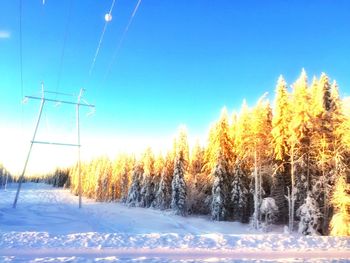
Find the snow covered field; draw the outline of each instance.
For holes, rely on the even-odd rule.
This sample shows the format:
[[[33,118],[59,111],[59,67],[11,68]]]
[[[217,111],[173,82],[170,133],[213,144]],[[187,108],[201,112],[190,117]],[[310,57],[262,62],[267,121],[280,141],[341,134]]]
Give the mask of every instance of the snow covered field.
[[[350,262],[350,238],[340,237],[315,237],[283,234],[283,227],[276,227],[273,232],[267,234],[251,231],[248,226],[233,222],[214,222],[205,217],[185,217],[175,216],[171,212],[140,208],[130,208],[118,203],[97,203],[91,200],[83,199],[83,208],[79,210],[77,197],[71,195],[68,190],[53,188],[49,185],[28,183],[23,185],[17,209],[12,209],[12,203],[15,195],[16,185],[12,185],[6,190],[0,189],[0,262],[7,262],[175,262],[313,262]]]

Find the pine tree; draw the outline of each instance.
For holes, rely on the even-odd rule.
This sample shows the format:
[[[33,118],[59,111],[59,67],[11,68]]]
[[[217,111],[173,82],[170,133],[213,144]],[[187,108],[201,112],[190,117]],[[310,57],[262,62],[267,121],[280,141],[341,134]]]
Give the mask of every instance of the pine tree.
[[[193,148],[191,157],[190,159],[190,163],[189,172],[194,175],[201,173],[204,163],[204,150],[201,146],[198,140],[197,140]]]
[[[186,198],[187,194],[186,192],[185,173],[187,172],[189,157],[189,149],[188,145],[186,127],[180,127],[176,148],[176,154],[174,166],[174,171],[172,183],[172,196],[171,207],[175,214],[182,215],[186,215]]]
[[[185,171],[184,165],[184,161],[183,157],[179,156],[176,159],[174,167],[174,173],[172,183],[172,199],[171,206],[175,214],[184,216],[186,213],[186,196],[187,198],[186,186],[184,177]]]
[[[174,171],[174,166],[176,151],[176,140],[174,140],[173,147],[173,149],[169,151],[168,152],[165,159],[165,163],[161,173],[161,176],[159,185],[158,189],[156,193],[156,197],[153,206],[162,210],[170,208],[172,195],[172,182]]]
[[[160,187],[160,186],[162,175],[163,170],[165,166],[165,161],[162,155],[163,154],[158,154],[158,155],[155,160],[154,165],[154,174],[152,182],[153,183],[154,199],[152,202],[151,206],[157,208],[157,204],[156,199],[157,194]]]
[[[248,195],[249,193],[247,183],[247,176],[243,171],[241,166],[239,162],[237,162],[234,167],[233,174],[232,188],[231,195],[233,206],[233,218],[234,220],[238,220],[243,223],[247,223],[249,220],[249,212],[247,208],[248,206]]]
[[[221,113],[220,119],[216,125],[214,136],[214,141],[213,148],[212,152],[215,153],[215,158],[213,155],[212,157],[215,161],[215,167],[211,174],[212,179],[213,177],[212,198],[212,220],[224,220],[231,216],[231,189],[230,189],[232,181],[231,172],[230,172],[234,158],[233,151],[233,144],[232,140],[230,136],[230,129],[228,120],[228,116],[226,108],[224,108]]]
[[[317,228],[318,230],[319,226],[322,215],[319,209],[318,205],[316,201],[311,195],[309,192],[304,203],[298,209],[296,213],[300,218],[298,232],[305,235],[318,235]]]
[[[120,177],[120,199],[122,202],[126,202],[128,195],[129,188],[130,184],[130,173],[135,163],[135,158],[131,156],[124,155],[121,157],[122,163],[122,165],[120,174],[119,179]]]
[[[212,202],[211,207],[212,205],[211,211],[212,219],[219,221],[225,220],[228,218],[229,214],[227,203],[227,201],[225,201],[229,199],[229,191],[227,182],[228,180],[227,162],[220,152],[218,154],[216,167],[212,173],[212,176],[214,179],[212,190]]]
[[[311,153],[316,161],[314,170],[311,175],[312,185],[312,191],[323,213],[323,220],[320,231],[324,234],[327,234],[331,217],[332,209],[330,201],[336,177],[339,172],[338,161],[343,158],[344,150],[342,143],[341,143],[343,134],[340,128],[341,124],[344,120],[343,116],[337,87],[335,82],[331,87],[327,74],[322,73],[319,83],[318,88],[319,95],[317,97],[322,101],[317,103],[321,105],[317,111],[318,115],[313,115],[313,134],[311,138]]]
[[[289,230],[293,231],[294,224],[295,210],[297,208],[302,204],[306,197],[309,186],[309,171],[310,167],[309,162],[310,138],[310,124],[309,101],[309,97],[306,72],[303,69],[301,75],[293,86],[293,91],[291,105],[293,106],[291,112],[292,116],[289,127],[289,151],[291,171],[291,185],[290,192],[288,192],[289,214]]]
[[[189,171],[188,175],[185,179],[187,187],[187,203],[188,213],[196,214],[200,214],[207,213],[210,209],[207,203],[208,198],[210,197],[211,191],[211,185],[209,182],[210,180],[207,174],[201,172],[204,165],[204,150],[199,143],[199,141],[197,140],[192,150],[190,161]]]
[[[250,152],[253,156],[254,164],[254,173],[253,171],[254,179],[254,212],[252,220],[252,224],[255,229],[258,229],[260,226],[261,216],[259,208],[261,204],[264,190],[263,187],[263,174],[267,172],[269,175],[269,168],[271,168],[271,160],[270,156],[271,152],[271,140],[272,142],[271,133],[271,128],[272,114],[270,106],[264,95],[264,96],[260,98],[256,106],[253,110],[252,115],[252,126],[251,124],[252,134]]]
[[[330,234],[333,236],[350,236],[350,184],[346,183],[345,175],[338,178],[331,202],[335,208],[335,212],[330,223],[331,229]]]
[[[143,167],[141,163],[137,163],[134,167],[132,173],[132,183],[128,193],[127,204],[130,206],[139,206],[141,201],[141,183],[143,172]]]
[[[274,112],[272,122],[272,142],[274,150],[275,162],[275,170],[271,192],[271,196],[276,200],[276,204],[279,208],[278,221],[282,222],[286,222],[288,218],[288,205],[285,198],[290,181],[289,179],[290,171],[289,158],[288,133],[290,118],[291,120],[290,111],[289,96],[286,83],[283,77],[280,76],[277,83]]]
[[[269,231],[270,225],[274,222],[275,222],[278,211],[278,208],[276,204],[274,199],[271,197],[265,197],[267,198],[263,198],[260,208],[260,212],[262,216],[263,218],[264,216],[264,225],[263,229],[266,231]]]
[[[143,159],[143,173],[141,187],[141,195],[140,206],[143,207],[150,207],[155,198],[154,185],[153,179],[154,177],[154,165],[155,159],[152,151],[151,148],[148,148],[145,153]]]
[[[156,197],[153,206],[163,210],[166,209],[170,208],[171,201],[171,197],[172,185],[171,187],[173,172],[174,174],[174,158],[175,154],[174,150],[167,153],[163,169],[162,169],[160,181],[158,189],[156,193]]]

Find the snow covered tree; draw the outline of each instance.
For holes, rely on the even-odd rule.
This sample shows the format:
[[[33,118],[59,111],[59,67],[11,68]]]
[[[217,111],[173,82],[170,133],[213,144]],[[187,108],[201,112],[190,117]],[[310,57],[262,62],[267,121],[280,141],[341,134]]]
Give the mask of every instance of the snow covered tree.
[[[204,165],[204,150],[197,140],[192,150],[191,155],[189,170],[189,172],[185,178],[187,189],[187,208],[189,214],[204,214],[211,210],[208,204],[208,200],[211,194],[211,185],[209,176],[205,173],[201,171]]]
[[[165,160],[162,154],[158,154],[158,155],[155,160],[154,165],[154,174],[152,182],[153,183],[154,199],[152,202],[151,206],[156,207],[156,196],[159,189],[162,175],[163,170],[165,166]]]
[[[128,193],[127,201],[126,203],[130,206],[139,206],[141,199],[141,183],[143,172],[143,165],[140,163],[136,163],[132,171],[132,183]]]
[[[288,218],[288,205],[285,198],[290,181],[289,149],[288,140],[289,136],[288,132],[289,128],[289,124],[291,117],[290,112],[289,95],[287,89],[287,85],[283,77],[280,76],[277,83],[274,112],[272,120],[272,143],[274,151],[275,160],[273,181],[271,191],[271,196],[276,200],[276,204],[279,208],[278,219],[281,222],[286,222]]]
[[[296,213],[298,217],[300,217],[298,232],[305,235],[318,235],[317,229],[318,229],[322,215],[320,212],[318,205],[315,199],[311,196],[310,191],[305,199],[305,203],[299,207]]]
[[[250,152],[253,156],[254,164],[254,173],[253,171],[254,179],[254,212],[252,220],[252,224],[255,229],[258,229],[260,226],[261,216],[259,207],[261,203],[264,190],[263,187],[263,173],[271,168],[271,140],[272,142],[271,133],[271,124],[272,114],[270,106],[264,95],[264,96],[260,98],[256,106],[253,110],[252,115],[252,125],[251,123],[252,134]]]
[[[306,197],[309,186],[309,175],[310,169],[309,160],[310,142],[311,118],[309,110],[310,99],[308,90],[307,77],[306,73],[303,69],[299,78],[293,85],[292,103],[293,107],[292,116],[293,116],[290,124],[291,138],[290,142],[293,148],[293,153],[291,157],[293,160],[294,180],[296,191],[296,206],[299,207],[304,201]]]
[[[122,158],[123,163],[120,175],[120,199],[122,202],[126,202],[128,195],[129,188],[131,179],[130,176],[133,165],[134,167],[135,162],[135,158],[134,156],[130,156],[124,155]]]
[[[201,173],[204,163],[204,150],[202,146],[200,144],[198,140],[197,140],[192,150],[191,158],[190,159],[190,163],[189,172],[194,175]]]
[[[276,220],[276,217],[278,212],[278,208],[276,204],[274,199],[271,197],[265,197],[267,198],[263,198],[262,203],[261,201],[260,212],[261,214],[264,219],[264,227],[265,231],[268,231],[269,230],[269,226]]]
[[[333,195],[331,201],[335,209],[335,214],[334,214],[330,223],[331,229],[330,234],[333,236],[350,236],[350,184],[346,183],[345,175],[338,178]]]
[[[289,141],[288,139],[291,173],[291,187],[288,192],[289,214],[289,231],[293,231],[294,224],[295,210],[298,207],[302,204],[306,197],[309,186],[309,168],[310,132],[309,96],[307,82],[307,77],[306,73],[303,69],[300,78],[293,84],[293,91],[291,103],[292,106],[291,111],[292,117],[289,126]]]
[[[250,156],[247,151],[251,145],[252,132],[251,125],[251,111],[248,107],[245,99],[242,104],[240,112],[238,117],[231,130],[231,136],[233,139],[233,144],[235,149],[236,157],[240,162],[247,166],[251,166],[251,160]]]
[[[143,207],[150,207],[155,197],[154,188],[154,184],[153,180],[154,176],[154,164],[155,160],[154,155],[151,148],[147,148],[144,154],[142,162],[143,162],[143,173],[141,186],[141,190],[140,194],[141,194],[140,206]]]
[[[165,163],[162,170],[161,175],[159,186],[156,195],[153,206],[162,210],[171,208],[170,207],[171,201],[172,194],[171,196],[172,186],[172,179],[174,171],[174,160],[175,152],[173,151],[169,151],[166,156],[165,161]]]
[[[247,223],[249,221],[248,198],[249,191],[248,190],[248,179],[241,166],[239,161],[238,160],[234,166],[233,175],[233,177],[231,195],[231,197],[233,205],[233,218],[234,220],[238,220],[243,223]]]
[[[108,201],[108,189],[109,187],[112,174],[112,165],[110,161],[107,157],[103,157],[98,160],[98,185],[96,191],[96,195],[95,199],[98,201]]]
[[[311,174],[312,193],[318,203],[323,214],[322,223],[320,231],[324,234],[328,234],[329,224],[332,214],[332,208],[330,202],[331,196],[336,178],[340,174],[339,165],[344,157],[346,151],[342,142],[342,138],[345,132],[341,129],[344,119],[337,86],[335,81],[331,86],[327,75],[322,73],[319,81],[317,90],[319,94],[317,95],[318,101],[316,110],[312,108],[313,118],[312,124],[313,130],[311,138],[311,154],[313,161],[313,168]]]
[[[228,209],[227,200],[229,200],[229,185],[227,184],[228,180],[227,162],[219,151],[218,155],[216,167],[212,173],[214,180],[212,188],[212,198],[211,211],[212,219],[218,221],[227,220],[229,213]]]
[[[179,215],[185,215],[186,213],[186,198],[187,194],[186,190],[186,186],[184,178],[185,170],[183,157],[179,156],[176,159],[174,167],[174,173],[172,183],[172,199],[171,206],[175,213]]]
[[[220,119],[216,124],[215,133],[213,134],[212,157],[214,161],[215,166],[211,173],[211,177],[213,178],[212,195],[212,202],[211,206],[212,210],[212,220],[225,220],[230,216],[231,210],[230,204],[231,200],[230,188],[232,181],[230,170],[231,165],[233,162],[234,157],[233,152],[233,144],[230,135],[230,131],[229,127],[228,116],[226,108],[224,108],[221,113]]]
[[[180,127],[178,138],[176,145],[176,154],[174,166],[174,171],[172,183],[172,196],[171,207],[176,214],[182,215],[186,215],[186,199],[187,195],[186,191],[185,174],[187,171],[189,159],[189,150],[187,136],[187,132],[185,127]]]

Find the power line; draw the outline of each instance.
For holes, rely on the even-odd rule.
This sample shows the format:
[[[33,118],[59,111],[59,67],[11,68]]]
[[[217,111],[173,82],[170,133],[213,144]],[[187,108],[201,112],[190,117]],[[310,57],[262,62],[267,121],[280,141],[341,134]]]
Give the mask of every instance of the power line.
[[[23,98],[23,58],[22,41],[22,0],[20,0],[19,3],[19,45],[20,63],[20,77],[21,95],[21,101]]]
[[[142,1],[143,0],[138,0],[138,1],[128,21],[128,23],[124,30],[122,35],[119,41],[117,46],[114,51],[113,54],[112,58],[105,74],[103,81],[105,81],[109,74],[114,63],[114,62],[118,55],[121,47],[123,43],[130,26],[140,5]]]
[[[19,48],[20,66],[20,80],[21,98],[20,97],[21,105],[21,117],[20,124],[21,132],[23,133],[24,122],[23,119],[24,114],[23,99],[24,95],[23,80],[23,57],[22,30],[22,0],[19,0]]]
[[[57,84],[56,88],[56,92],[58,91],[60,84],[62,72],[63,66],[63,61],[65,53],[66,44],[68,36],[69,29],[70,25],[71,17],[72,10],[73,0],[70,0],[69,8],[68,13],[67,21],[65,29],[65,33],[64,38],[62,50],[60,60],[60,64],[59,68]]]
[[[89,76],[91,76],[93,70],[96,62],[97,57],[99,53],[102,43],[107,26],[107,25],[110,21],[106,19],[103,30],[102,31],[94,56],[89,70]],[[109,16],[111,16],[115,3],[115,0],[113,0],[112,4],[108,13]]]

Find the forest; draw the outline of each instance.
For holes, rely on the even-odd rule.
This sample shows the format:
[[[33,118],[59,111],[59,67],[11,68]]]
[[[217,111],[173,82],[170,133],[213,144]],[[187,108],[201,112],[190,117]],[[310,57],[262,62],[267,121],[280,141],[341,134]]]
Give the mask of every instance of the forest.
[[[165,155],[153,153],[152,148],[147,148],[141,158],[126,154],[119,154],[114,161],[103,157],[81,164],[81,187],[82,195],[102,202],[122,202],[129,206],[173,210],[175,214],[185,216],[189,214],[210,215],[213,220],[238,221],[244,223],[250,223],[252,228],[268,231],[273,224],[283,224],[288,226],[289,232],[296,231],[305,235],[319,235],[350,236],[350,113],[345,100],[340,97],[336,81],[331,82],[325,73],[309,82],[306,73],[303,69],[300,76],[289,88],[282,75],[278,78],[273,106],[269,102],[266,95],[262,96],[253,107],[249,107],[244,100],[239,113],[230,114],[224,107],[218,120],[211,126],[206,145],[201,145],[197,142],[193,148],[189,149],[186,127],[180,127],[172,147]],[[79,166],[75,166],[67,169],[57,169],[54,174],[48,175],[45,180],[54,186],[70,188],[71,192],[77,195],[79,191]]]

